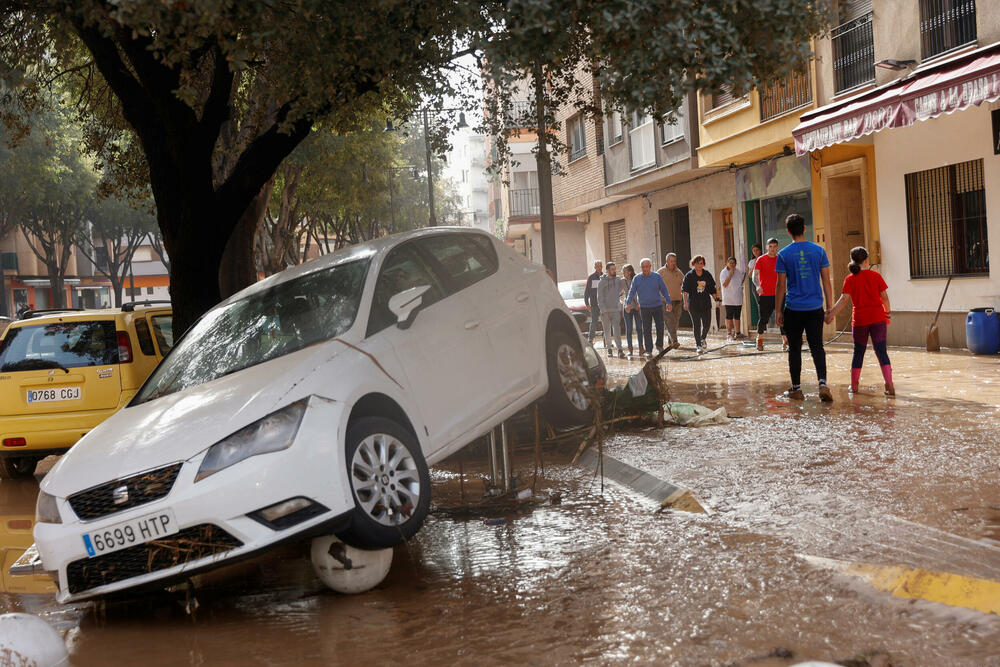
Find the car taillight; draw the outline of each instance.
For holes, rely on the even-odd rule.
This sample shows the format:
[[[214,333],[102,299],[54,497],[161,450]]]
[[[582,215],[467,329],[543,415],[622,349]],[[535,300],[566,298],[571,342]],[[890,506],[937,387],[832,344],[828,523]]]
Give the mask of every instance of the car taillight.
[[[117,340],[119,359],[119,363],[128,363],[132,361],[132,349],[130,339],[128,333],[124,331],[117,331]]]
[[[22,437],[16,437],[14,438],[5,438],[3,441],[3,446],[8,447],[19,447],[26,446],[26,439]]]
[[[32,521],[25,519],[23,520],[11,520],[7,522],[8,529],[13,530],[30,530],[32,527]]]

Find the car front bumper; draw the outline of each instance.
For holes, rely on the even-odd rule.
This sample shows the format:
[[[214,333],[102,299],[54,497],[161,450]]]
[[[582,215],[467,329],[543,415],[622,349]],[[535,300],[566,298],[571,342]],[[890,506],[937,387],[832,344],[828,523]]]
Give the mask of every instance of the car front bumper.
[[[63,524],[37,523],[33,531],[43,570],[58,574],[57,600],[62,603],[103,596],[134,588],[160,585],[251,556],[283,542],[334,530],[349,517],[355,506],[350,488],[341,438],[331,425],[344,423],[343,407],[340,403],[313,396],[292,445],[286,450],[250,457],[195,483],[195,478],[205,451],[184,462],[170,491],[165,497],[89,521],[78,520],[66,498],[56,498]],[[181,533],[90,558],[83,537],[169,508]],[[249,516],[259,510],[298,496],[322,505],[322,511],[280,528]],[[214,529],[208,532],[218,543],[198,552],[189,550],[190,544],[203,542],[205,533],[197,530],[206,524]]]

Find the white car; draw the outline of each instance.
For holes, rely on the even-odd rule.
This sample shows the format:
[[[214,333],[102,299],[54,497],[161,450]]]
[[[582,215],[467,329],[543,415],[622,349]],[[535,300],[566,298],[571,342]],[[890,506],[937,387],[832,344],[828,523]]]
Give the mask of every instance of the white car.
[[[139,586],[165,584],[261,551],[283,541],[333,533],[350,546],[368,549],[388,548],[415,534],[426,517],[430,499],[429,466],[485,434],[518,411],[540,399],[547,401],[548,415],[569,423],[587,419],[589,404],[581,338],[551,279],[543,270],[487,234],[466,229],[437,228],[397,235],[344,250],[274,275],[238,293],[209,311],[185,334],[128,406],[80,439],[43,480],[37,505],[36,566],[56,577],[60,603],[89,598]]]

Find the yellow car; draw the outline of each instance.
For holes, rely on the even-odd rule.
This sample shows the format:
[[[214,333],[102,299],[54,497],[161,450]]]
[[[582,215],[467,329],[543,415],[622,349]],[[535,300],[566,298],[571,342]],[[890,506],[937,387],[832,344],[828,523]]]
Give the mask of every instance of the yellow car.
[[[126,405],[173,344],[171,307],[142,302],[115,309],[26,313],[23,319],[11,323],[0,339],[0,478],[8,479],[33,475],[37,461],[49,455],[65,452],[91,429]]]

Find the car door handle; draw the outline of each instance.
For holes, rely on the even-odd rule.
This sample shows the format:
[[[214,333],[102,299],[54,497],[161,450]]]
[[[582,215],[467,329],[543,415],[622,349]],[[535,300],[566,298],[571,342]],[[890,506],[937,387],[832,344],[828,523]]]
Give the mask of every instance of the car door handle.
[[[470,320],[465,322],[464,327],[467,330],[472,330],[476,328],[480,325],[480,320]]]
[[[522,303],[526,302],[530,298],[530,294],[526,292],[522,292],[516,296],[516,300],[518,303]]]

